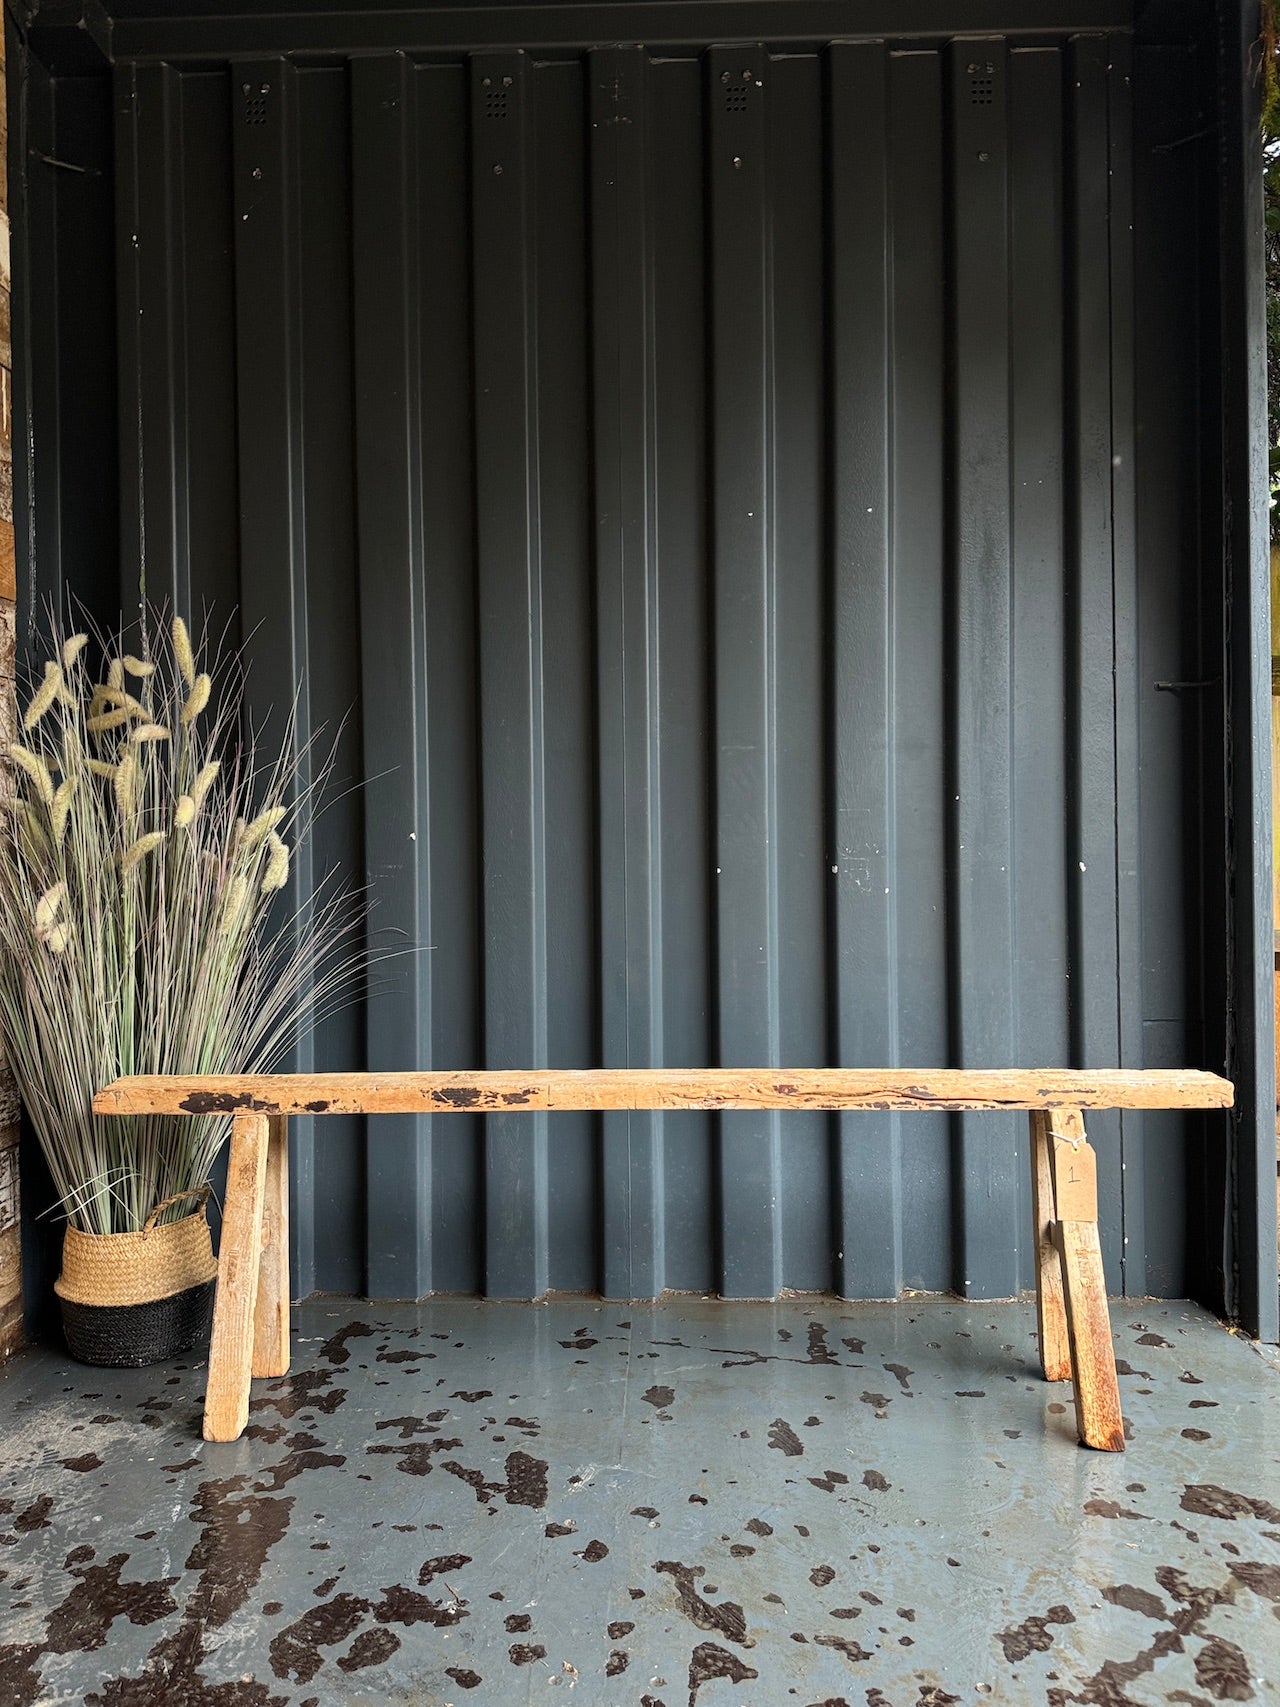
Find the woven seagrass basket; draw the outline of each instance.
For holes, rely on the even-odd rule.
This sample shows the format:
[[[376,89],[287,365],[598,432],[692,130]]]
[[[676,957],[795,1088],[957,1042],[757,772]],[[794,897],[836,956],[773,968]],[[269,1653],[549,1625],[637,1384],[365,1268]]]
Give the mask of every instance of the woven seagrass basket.
[[[62,1270],[56,1284],[68,1349],[79,1361],[100,1366],[142,1367],[185,1351],[209,1334],[217,1270],[206,1212],[208,1189],[180,1194],[156,1206],[140,1233],[90,1235],[68,1226],[64,1235]],[[155,1224],[160,1213],[182,1198],[199,1197],[197,1210],[162,1227]]]

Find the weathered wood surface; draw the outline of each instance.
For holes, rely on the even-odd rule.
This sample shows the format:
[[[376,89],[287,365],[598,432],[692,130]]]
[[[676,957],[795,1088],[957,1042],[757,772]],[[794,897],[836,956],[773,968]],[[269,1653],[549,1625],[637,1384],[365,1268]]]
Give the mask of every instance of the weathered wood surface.
[[[242,1114],[233,1121],[207,1382],[203,1431],[206,1440],[228,1442],[238,1438],[247,1422],[255,1330],[255,1316],[262,1252],[262,1222],[269,1135],[267,1118],[254,1114]]]
[[[1041,1366],[1046,1379],[1054,1383],[1071,1379],[1071,1361],[1060,1255],[1053,1241],[1053,1227],[1057,1218],[1050,1153],[1049,1116],[1047,1111],[1037,1110],[1030,1113],[1032,1198],[1037,1261],[1037,1332]]]
[[[288,1127],[286,1116],[273,1116],[268,1119],[269,1132],[264,1189],[260,1267],[254,1318],[252,1373],[253,1377],[280,1377],[288,1373],[290,1355],[289,1314]]]
[[[1083,1117],[1078,1109],[1050,1111],[1046,1117],[1048,1151],[1052,1175],[1056,1218],[1051,1232],[1061,1264],[1078,1435],[1083,1444],[1099,1450],[1124,1452],[1125,1442],[1097,1219],[1096,1156],[1087,1140]]]
[[[1233,1085],[1214,1074],[1194,1070],[914,1069],[723,1068],[483,1071],[131,1077],[116,1080],[98,1093],[92,1106],[101,1115],[147,1112],[210,1114],[246,1111],[275,1114],[437,1113],[542,1110],[795,1108],[813,1110],[1024,1110],[1062,1108],[1226,1108],[1233,1103]]]
[[[1062,1260],[1078,1437],[1084,1445],[1103,1451],[1124,1452],[1125,1441],[1097,1223],[1088,1221],[1059,1221],[1054,1228],[1054,1239]]]

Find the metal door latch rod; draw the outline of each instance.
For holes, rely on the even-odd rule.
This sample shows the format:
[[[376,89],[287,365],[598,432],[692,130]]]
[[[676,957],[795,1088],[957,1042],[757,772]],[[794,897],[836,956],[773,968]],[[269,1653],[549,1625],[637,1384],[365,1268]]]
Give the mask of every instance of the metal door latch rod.
[[[82,165],[67,161],[35,149],[28,150],[32,157],[55,168],[87,176],[97,176],[101,175],[97,168]]]

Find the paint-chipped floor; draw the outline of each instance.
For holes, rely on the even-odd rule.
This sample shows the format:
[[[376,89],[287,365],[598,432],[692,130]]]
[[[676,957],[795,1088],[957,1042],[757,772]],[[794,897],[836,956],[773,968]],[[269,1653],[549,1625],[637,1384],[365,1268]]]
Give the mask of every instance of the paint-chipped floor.
[[[22,1354],[0,1376],[0,1707],[85,1701],[93,1707],[315,1707],[381,1702],[487,1707],[573,1698],[592,1707],[924,1707],[946,1703],[1098,1704],[1280,1700],[1280,1369],[1190,1305],[1113,1307],[1130,1446],[1122,1457],[1077,1448],[1069,1392],[1037,1378],[1031,1308],[918,1299],[891,1307],[804,1300],[773,1306],[677,1300],[653,1308],[570,1300],[532,1307],[447,1298],[404,1307],[319,1298],[298,1308],[291,1376],[255,1384],[250,1429],[234,1446],[200,1440],[204,1367],[189,1360],[140,1372],[93,1371],[45,1351]]]

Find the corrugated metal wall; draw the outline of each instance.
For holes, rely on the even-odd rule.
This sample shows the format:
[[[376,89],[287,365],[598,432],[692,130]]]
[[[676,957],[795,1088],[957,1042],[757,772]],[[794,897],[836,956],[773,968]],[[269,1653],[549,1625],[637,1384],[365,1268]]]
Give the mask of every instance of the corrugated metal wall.
[[[1198,148],[1132,153],[1131,42],[1120,33],[1025,46],[995,36],[935,46],[847,41],[798,52],[747,43],[662,54],[627,45],[550,58],[493,50],[420,61],[387,52],[334,63],[118,64],[115,154],[125,588],[239,618],[263,711],[303,679],[305,727],[344,725],[341,772],[367,781],[326,816],[298,883],[339,862],[371,882],[377,932],[423,949],[384,968],[367,1008],[331,1021],[300,1059],[371,1068],[615,1063],[1204,1064],[1197,1004],[1196,698],[1152,685],[1214,676],[1186,614],[1197,598],[1195,272],[1170,280],[1196,217]],[[669,1286],[764,1297],[792,1287],[880,1298],[908,1287],[1004,1296],[1032,1282],[1024,1128],[1014,1117],[764,1114],[459,1117],[324,1123],[299,1131],[295,1220],[299,1285],[407,1296],[448,1288],[527,1297],[553,1287],[644,1297]],[[1136,1293],[1184,1289],[1186,1159],[1179,1119],[1096,1116],[1109,1280]],[[1182,130],[1195,103],[1190,59],[1151,52],[1138,98]]]

